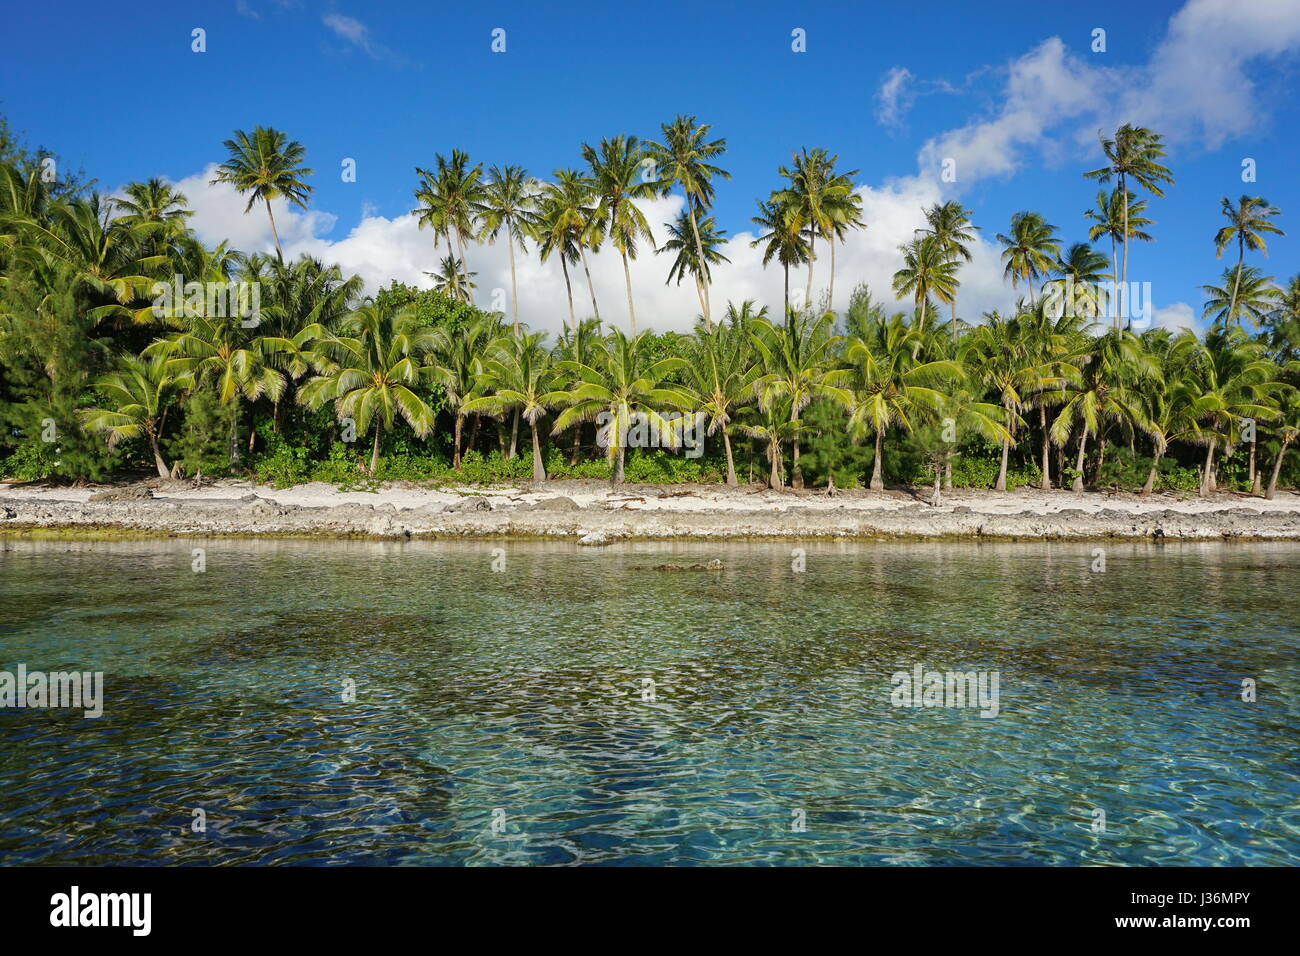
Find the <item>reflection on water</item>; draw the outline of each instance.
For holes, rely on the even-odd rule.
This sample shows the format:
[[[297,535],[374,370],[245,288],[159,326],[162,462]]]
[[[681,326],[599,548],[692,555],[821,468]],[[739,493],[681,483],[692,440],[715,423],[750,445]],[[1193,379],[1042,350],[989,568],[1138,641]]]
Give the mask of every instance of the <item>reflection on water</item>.
[[[1108,545],[1106,573],[1091,573],[1093,545],[807,544],[807,572],[793,573],[790,545],[640,544],[594,550],[559,544],[278,542],[162,540],[134,542],[0,542],[0,669],[104,670],[105,715],[97,721],[60,711],[0,710],[0,863],[564,864],[568,863],[1293,864],[1300,855],[1300,769],[1295,682],[1300,675],[1300,545]],[[892,708],[889,675],[914,666],[1000,672],[1000,716],[982,720],[974,710]],[[722,573],[653,571],[654,564],[702,562],[722,558]],[[1244,678],[1258,681],[1258,702],[1240,700]],[[191,572],[192,548],[206,549],[206,573]],[[207,832],[193,832],[194,810],[205,812]],[[1096,809],[1105,810],[1106,832],[1092,831]],[[504,547],[505,571],[491,568]]]

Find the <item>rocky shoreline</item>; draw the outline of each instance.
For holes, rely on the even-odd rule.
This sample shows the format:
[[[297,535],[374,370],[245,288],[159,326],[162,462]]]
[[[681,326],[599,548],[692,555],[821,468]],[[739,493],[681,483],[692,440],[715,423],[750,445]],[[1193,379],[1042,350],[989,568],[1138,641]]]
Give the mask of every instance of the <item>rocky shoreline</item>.
[[[300,504],[274,498],[274,492],[236,494],[240,489],[212,489],[202,497],[155,491],[145,484],[114,487],[81,499],[0,487],[0,533],[15,535],[257,537],[293,537],[399,539],[469,539],[502,538],[574,540],[583,545],[602,545],[622,540],[831,539],[889,539],[1084,540],[1095,539],[1268,540],[1300,539],[1300,495],[1258,507],[1227,500],[1212,507],[1161,506],[1159,499],[1098,495],[1100,506],[1069,508],[1078,495],[1066,496],[1055,509],[1038,504],[1020,511],[1007,510],[1006,499],[983,493],[950,496],[945,506],[935,507],[895,491],[893,499],[848,492],[830,500],[820,493],[775,496],[750,490],[700,491],[646,487],[594,494],[562,494],[571,488],[528,488],[446,492],[424,504],[408,495],[398,504],[379,491],[373,503]],[[688,507],[676,500],[692,493],[698,497]]]

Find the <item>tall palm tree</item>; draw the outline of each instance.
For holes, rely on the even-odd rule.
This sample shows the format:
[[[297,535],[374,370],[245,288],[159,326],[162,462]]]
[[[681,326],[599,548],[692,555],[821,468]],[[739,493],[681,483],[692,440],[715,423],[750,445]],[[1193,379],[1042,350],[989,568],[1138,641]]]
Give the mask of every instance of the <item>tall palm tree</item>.
[[[670,124],[661,124],[662,142],[646,142],[647,155],[653,162],[663,195],[668,196],[674,186],[680,186],[685,196],[686,211],[691,224],[698,262],[706,259],[698,227],[699,220],[712,203],[714,195],[713,178],[731,179],[728,172],[712,163],[726,151],[726,138],[708,140],[710,124],[697,124],[695,116],[678,115]],[[712,322],[707,280],[704,289],[705,323]]]
[[[1154,221],[1143,216],[1148,201],[1138,199],[1130,192],[1122,196],[1117,188],[1108,192],[1104,189],[1098,192],[1094,208],[1085,211],[1084,218],[1094,223],[1089,229],[1088,237],[1090,242],[1095,242],[1104,235],[1110,239],[1111,251],[1112,277],[1117,284],[1120,280],[1120,272],[1117,245],[1131,239],[1147,242],[1154,241],[1153,237],[1143,230],[1146,226],[1154,225]],[[1117,309],[1113,316],[1114,327],[1119,328],[1119,317]]]
[[[1243,315],[1257,326],[1272,314],[1284,293],[1273,284],[1274,277],[1262,275],[1258,267],[1248,266],[1240,269],[1226,268],[1221,278],[1222,286],[1205,285],[1201,287],[1206,297],[1202,318],[1213,317],[1215,321],[1227,325],[1240,324]]]
[[[954,302],[959,282],[956,278],[956,263],[936,236],[922,236],[898,247],[904,256],[904,266],[893,274],[893,291],[898,297],[911,296],[919,310],[918,328],[924,330],[929,298],[931,294],[942,303]]]
[[[1012,215],[1009,233],[996,235],[997,241],[1003,245],[1002,260],[1005,264],[1004,275],[1010,279],[1014,290],[1020,280],[1028,284],[1031,308],[1035,306],[1034,284],[1038,280],[1047,276],[1052,270],[1060,253],[1060,248],[1055,236],[1056,227],[1046,222],[1042,216],[1034,212],[1022,211]]]
[[[704,291],[711,279],[711,266],[731,261],[721,253],[720,246],[725,242],[726,230],[720,229],[713,216],[706,216],[698,222],[699,241],[698,246],[687,210],[683,209],[675,223],[665,223],[668,237],[658,252],[674,253],[674,259],[665,284],[680,283],[689,273],[694,281],[703,318],[706,306]],[[697,250],[702,250],[705,259],[699,260]]]
[[[594,317],[564,329],[559,337],[555,352],[555,356],[575,365],[594,366],[596,352],[604,345],[601,335],[599,322]],[[570,452],[570,465],[576,465],[581,449],[582,427],[580,423],[574,427],[574,438]]]
[[[636,336],[636,319],[628,259],[636,259],[638,238],[643,238],[653,246],[654,240],[648,223],[635,200],[651,198],[663,189],[659,182],[642,180],[642,164],[645,154],[637,137],[620,135],[610,139],[602,139],[599,150],[587,144],[582,145],[582,154],[589,167],[591,187],[599,202],[593,215],[600,224],[600,231],[609,238],[621,255],[627,291],[630,335]]]
[[[1217,258],[1221,257],[1226,246],[1235,239],[1239,248],[1239,258],[1228,311],[1230,315],[1234,314],[1244,263],[1244,254],[1247,248],[1267,254],[1267,247],[1263,234],[1285,235],[1283,231],[1269,221],[1271,217],[1281,214],[1279,210],[1262,197],[1253,197],[1242,195],[1235,207],[1226,196],[1221,199],[1221,211],[1230,223],[1217,231],[1214,238]]]
[[[846,242],[851,230],[867,228],[867,224],[861,215],[863,197],[857,192],[852,177],[859,171],[855,170],[851,173],[833,174],[823,207],[830,219],[830,226],[826,236],[831,253],[830,278],[828,293],[828,308],[834,310],[834,284],[837,264],[836,244]]]
[[[687,375],[694,406],[708,417],[708,435],[721,432],[727,463],[726,483],[734,487],[737,483],[729,429],[736,410],[754,400],[755,384],[762,372],[750,340],[750,328],[756,320],[746,308],[751,303],[745,303],[740,312],[729,307],[729,319],[711,328],[702,319],[695,327],[695,337],[687,365]]]
[[[922,234],[933,237],[944,254],[952,263],[955,271],[963,262],[968,263],[973,260],[969,246],[976,238],[974,231],[980,229],[971,222],[972,212],[957,201],[950,200],[941,204],[937,203],[925,210],[927,226],[920,230]],[[960,284],[955,282],[951,305],[951,340],[955,343],[957,339],[956,286]]]
[[[911,432],[917,421],[935,421],[945,401],[945,391],[938,386],[962,381],[963,373],[958,363],[950,360],[925,361],[922,357],[924,334],[920,328],[909,326],[900,315],[888,320],[868,322],[862,334],[850,339],[844,356],[850,368],[830,373],[830,383],[846,390],[850,435],[869,429],[875,436],[875,453],[870,488],[877,491],[883,490],[883,447],[885,433],[892,424]]]
[[[1080,315],[1089,320],[1097,318],[1101,310],[1101,297],[1098,284],[1110,277],[1106,270],[1109,263],[1105,256],[1086,243],[1073,243],[1057,261],[1053,271],[1061,278],[1045,284],[1044,289],[1052,288],[1052,295],[1061,299],[1065,311]]]
[[[532,233],[536,217],[536,192],[533,182],[521,166],[494,166],[490,170],[479,197],[473,202],[473,213],[481,225],[480,238],[493,243],[504,230],[510,260],[512,320],[515,333],[519,333],[519,322],[515,251],[516,244],[522,252],[526,252],[525,238]]]
[[[533,481],[544,482],[547,476],[542,456],[538,428],[539,421],[555,403],[554,394],[556,382],[550,354],[542,344],[544,333],[522,333],[497,342],[482,368],[482,384],[491,393],[465,401],[462,409],[468,413],[485,412],[498,415],[510,410],[518,411],[531,428],[533,459]]]
[[[1143,346],[1152,354],[1158,372],[1137,384],[1136,393],[1147,433],[1153,444],[1153,460],[1141,492],[1142,497],[1153,493],[1161,461],[1174,441],[1185,439],[1194,433],[1196,424],[1194,408],[1198,393],[1186,376],[1186,359],[1195,345],[1194,333],[1185,332],[1177,336],[1157,337],[1149,334],[1143,336]]]
[[[245,215],[258,200],[264,202],[273,233],[277,254],[283,256],[271,205],[272,199],[283,199],[289,204],[305,210],[312,188],[304,179],[314,171],[302,165],[306,150],[300,142],[288,140],[284,132],[267,127],[256,126],[251,134],[237,129],[233,138],[222,143],[228,154],[227,160],[217,167],[212,183],[229,183],[241,194],[249,194]]]
[[[1279,362],[1287,362],[1300,360],[1300,274],[1291,278],[1284,289],[1279,290],[1274,307],[1267,316],[1266,324],[1270,348]]]
[[[556,182],[544,184],[539,197],[537,214],[533,224],[533,234],[538,243],[539,257],[544,264],[553,253],[559,255],[566,287],[570,316],[570,328],[577,328],[577,321],[568,266],[579,262],[582,239],[590,211],[586,186],[579,174],[571,170],[556,170]]]
[[[826,313],[816,316],[809,312],[799,313],[788,312],[784,322],[775,325],[765,318],[755,321],[750,338],[757,353],[762,375],[755,383],[760,405],[767,409],[777,400],[789,403],[791,421],[798,419],[804,408],[815,399],[823,397],[833,399],[847,406],[850,398],[845,390],[832,384],[829,375],[837,339],[832,333],[833,315]],[[799,462],[800,447],[797,432],[792,439],[792,458],[791,481],[794,488],[803,488],[804,482]]]
[[[1158,197],[1163,197],[1162,184],[1174,184],[1174,179],[1169,169],[1157,161],[1165,156],[1162,136],[1146,128],[1126,123],[1119,128],[1112,139],[1099,132],[1099,140],[1108,165],[1084,173],[1085,178],[1107,183],[1115,179],[1122,206],[1121,223],[1121,236],[1123,240],[1123,262],[1120,280],[1127,289],[1129,222],[1130,180]]]
[[[152,452],[159,477],[169,478],[170,470],[160,450],[159,440],[168,409],[176,399],[180,384],[163,359],[148,360],[128,355],[121,358],[117,369],[98,379],[94,384],[101,406],[85,410],[83,414],[84,423],[89,430],[105,433],[110,448],[122,441],[144,435]]]
[[[169,234],[185,231],[186,222],[194,213],[188,206],[188,201],[185,195],[161,178],[155,177],[145,182],[133,182],[124,187],[124,196],[113,200],[116,208],[122,212],[126,221],[133,223],[153,223],[164,227]]]
[[[789,277],[790,268],[808,261],[810,252],[802,223],[775,193],[769,201],[759,203],[759,214],[750,220],[765,230],[759,237],[751,242],[751,247],[764,246],[762,263],[765,268],[772,260],[776,260],[782,267],[784,275],[784,314],[790,314]]]
[[[377,474],[382,429],[391,431],[398,414],[422,439],[432,431],[436,414],[413,388],[429,378],[427,360],[435,345],[434,333],[421,324],[411,307],[399,309],[371,304],[356,310],[343,321],[339,333],[316,342],[313,361],[317,372],[299,391],[299,401],[314,409],[332,401],[339,419],[352,418],[358,432],[365,434],[373,419],[374,431],[370,473]]]
[[[551,393],[550,400],[566,406],[553,425],[552,434],[557,434],[582,422],[592,421],[602,412],[609,416],[609,443],[606,451],[613,466],[612,483],[620,484],[624,481],[627,433],[635,414],[673,441],[676,433],[673,423],[665,419],[661,413],[665,409],[688,410],[692,397],[681,389],[664,382],[667,376],[687,364],[684,359],[673,357],[655,360],[650,355],[648,332],[632,338],[613,328],[608,336],[592,353],[590,365],[562,360],[558,368],[575,379],[571,388]]]
[[[838,175],[834,168],[839,156],[831,156],[822,148],[805,149],[792,156],[792,167],[780,166],[777,173],[789,180],[788,187],[777,192],[778,202],[788,216],[798,220],[808,232],[808,275],[805,301],[811,305],[813,289],[813,272],[816,255],[816,242],[819,236],[831,239],[837,220],[848,216],[852,209],[850,198],[852,194],[851,178],[858,170]]]

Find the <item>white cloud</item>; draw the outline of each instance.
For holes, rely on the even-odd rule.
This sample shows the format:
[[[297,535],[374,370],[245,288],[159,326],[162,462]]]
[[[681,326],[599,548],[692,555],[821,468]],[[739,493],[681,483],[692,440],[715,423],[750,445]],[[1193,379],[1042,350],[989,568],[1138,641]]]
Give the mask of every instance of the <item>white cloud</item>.
[[[1197,316],[1192,306],[1186,303],[1178,302],[1156,310],[1153,326],[1157,328],[1165,328],[1174,331],[1179,331],[1184,329],[1197,330],[1201,324],[1197,321]]]
[[[322,16],[322,22],[334,33],[376,60],[387,60],[400,63],[402,59],[392,51],[375,41],[366,25],[355,18],[337,13],[329,13]]]
[[[887,126],[897,126],[901,124],[902,118],[910,107],[912,100],[908,87],[914,75],[907,68],[895,66],[890,69],[876,94],[877,107],[875,115],[880,123]]]

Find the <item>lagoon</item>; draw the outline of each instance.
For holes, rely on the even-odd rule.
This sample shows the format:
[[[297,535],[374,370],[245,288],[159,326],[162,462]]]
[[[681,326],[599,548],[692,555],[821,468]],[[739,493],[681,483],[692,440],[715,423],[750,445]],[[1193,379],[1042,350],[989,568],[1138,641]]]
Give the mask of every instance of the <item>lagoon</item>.
[[[212,539],[26,541],[0,540],[0,670],[104,672],[102,718],[55,710],[0,709],[0,862],[54,864],[842,864],[1294,865],[1300,857],[1300,544],[1104,544],[1104,572],[1095,571],[1097,544],[855,543],[756,544],[630,543],[601,549],[540,542],[327,542]],[[917,668],[997,675],[997,716],[968,707],[895,707],[891,675]],[[658,571],[655,565],[705,563],[719,557],[723,571]]]

